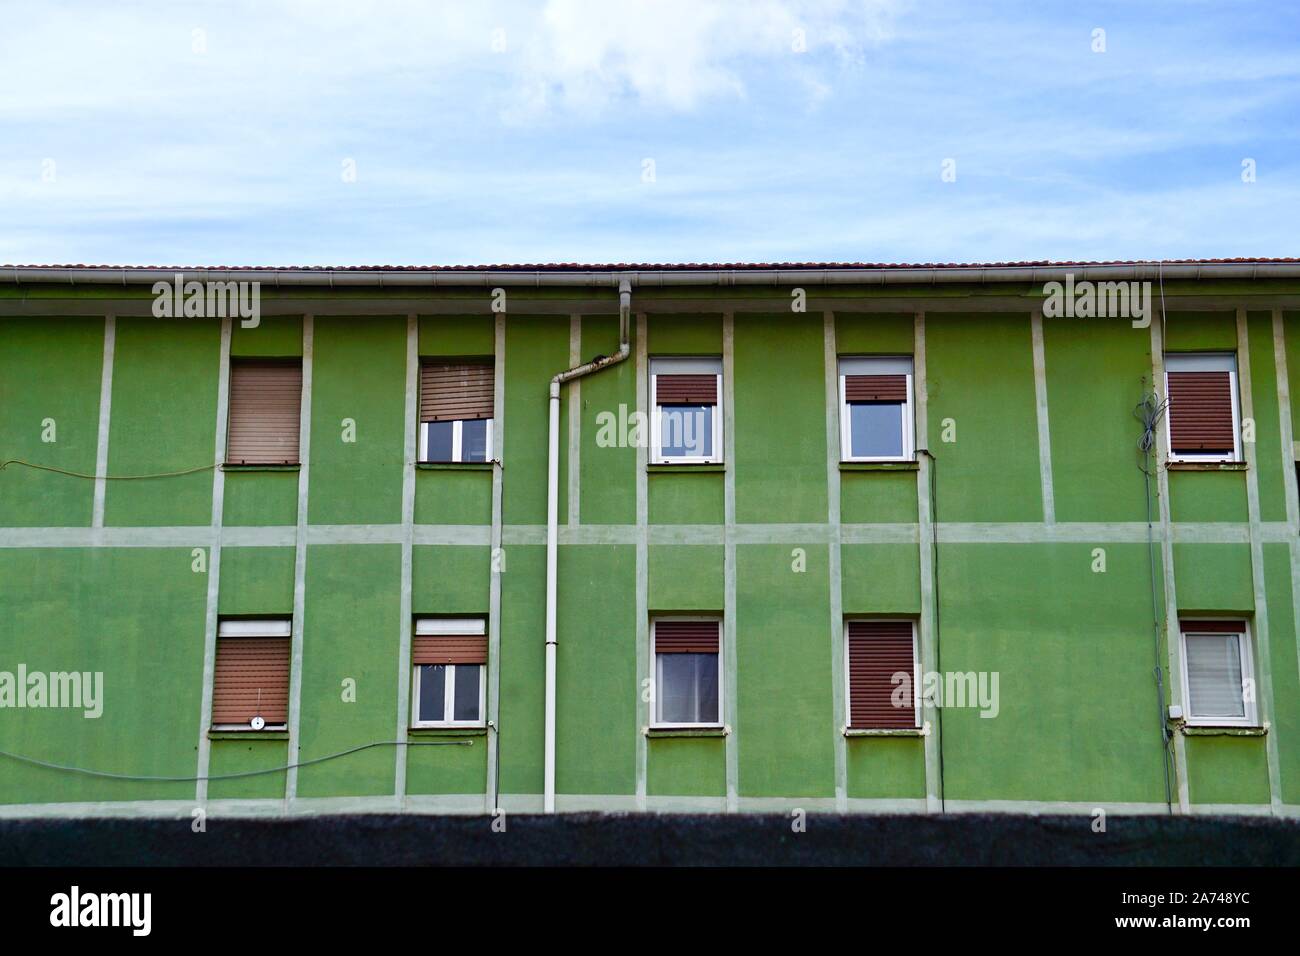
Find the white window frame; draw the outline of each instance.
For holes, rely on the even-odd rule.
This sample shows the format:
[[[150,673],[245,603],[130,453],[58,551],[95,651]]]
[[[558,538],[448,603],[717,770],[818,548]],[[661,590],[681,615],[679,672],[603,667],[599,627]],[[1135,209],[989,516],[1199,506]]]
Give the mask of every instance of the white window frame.
[[[666,358],[652,358],[650,362],[650,397],[653,404],[651,418],[651,451],[650,462],[654,464],[715,464],[723,462],[723,419],[722,408],[724,399],[721,362],[719,358],[670,357]],[[712,456],[665,456],[662,451],[662,407],[657,401],[657,378],[659,374],[709,374],[711,371],[716,377],[716,400],[712,408]]]
[[[845,356],[838,359],[838,392],[840,408],[841,462],[875,462],[912,461],[915,457],[915,434],[913,389],[914,365],[912,358],[905,356]],[[906,378],[906,397],[900,408],[902,419],[902,454],[897,456],[852,456],[852,423],[849,403],[846,398],[846,381],[847,375],[870,375],[904,374]]]
[[[218,643],[222,637],[255,638],[292,638],[292,622],[290,618],[279,619],[237,620],[222,620],[218,622]],[[246,732],[250,733],[281,732],[287,730],[287,724],[266,724],[259,732],[246,723],[242,724],[212,724],[210,730],[220,732]]]
[[[725,713],[724,695],[725,687],[724,670],[723,621],[720,617],[704,615],[668,615],[652,618],[650,629],[650,654],[653,670],[654,698],[651,703],[650,724],[651,729],[719,729],[725,726],[723,717]],[[713,622],[718,625],[717,677],[718,681],[718,719],[714,722],[664,722],[659,720],[661,697],[661,688],[659,656],[656,650],[656,628],[659,621],[671,622],[686,621]]]
[[[487,663],[471,665],[479,669],[478,720],[454,720],[455,694],[455,664],[442,665],[447,669],[444,679],[443,720],[428,721],[419,719],[421,667],[428,666],[412,662],[411,728],[486,728],[486,691]],[[421,636],[483,636],[486,632],[486,622],[482,619],[438,618],[417,618],[415,634]]]
[[[1243,717],[1195,716],[1192,711],[1188,667],[1187,636],[1229,636],[1222,633],[1180,629],[1181,673],[1184,720],[1187,726],[1198,727],[1259,727],[1258,706],[1258,687],[1255,683],[1255,672],[1253,656],[1253,642],[1250,622],[1237,618],[1223,618],[1232,622],[1244,624],[1244,630],[1234,635],[1238,640],[1242,677]],[[1245,700],[1245,687],[1248,683],[1255,687],[1254,700]],[[1203,620],[1218,620],[1215,618],[1199,618]]]
[[[1195,371],[1225,371],[1229,373],[1234,448],[1230,455],[1216,452],[1200,453],[1175,453],[1172,443],[1171,408],[1165,414],[1165,430],[1166,444],[1171,462],[1242,463],[1239,384],[1236,353],[1222,353],[1201,352],[1195,353],[1165,353],[1164,360],[1165,397],[1169,395],[1169,373]]]
[[[854,617],[844,619],[842,635],[842,649],[844,668],[844,728],[854,730],[852,722],[851,673],[849,651],[849,627],[852,622],[869,621],[887,623],[908,623],[911,627],[913,659],[912,674],[912,687],[914,706],[914,723],[916,728],[922,728],[922,701],[920,671],[919,644],[916,619],[907,618],[897,618]]]
[[[464,420],[450,420],[453,427],[452,440],[452,456],[449,463],[468,463],[463,460],[462,436]],[[420,422],[418,431],[419,447],[419,461],[423,464],[444,462],[429,462],[428,457],[428,433],[427,426],[442,423]],[[494,419],[488,417],[485,435],[487,454],[484,462],[467,462],[474,464],[481,464],[491,462],[493,445],[492,438]],[[476,421],[483,419],[467,419]]]

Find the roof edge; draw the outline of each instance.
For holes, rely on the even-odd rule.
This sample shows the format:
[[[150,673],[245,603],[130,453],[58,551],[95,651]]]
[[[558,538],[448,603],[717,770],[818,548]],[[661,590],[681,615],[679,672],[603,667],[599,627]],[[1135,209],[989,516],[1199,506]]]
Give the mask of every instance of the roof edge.
[[[1243,279],[1300,277],[1300,258],[1123,262],[955,264],[807,264],[699,266],[630,265],[588,266],[376,267],[167,267],[56,265],[0,265],[0,284],[143,285],[173,281],[179,273],[186,281],[215,282],[257,281],[275,287],[488,287],[503,286],[616,288],[623,278],[642,288],[686,286],[736,286],[1033,283],[1064,280],[1068,274],[1079,280]]]

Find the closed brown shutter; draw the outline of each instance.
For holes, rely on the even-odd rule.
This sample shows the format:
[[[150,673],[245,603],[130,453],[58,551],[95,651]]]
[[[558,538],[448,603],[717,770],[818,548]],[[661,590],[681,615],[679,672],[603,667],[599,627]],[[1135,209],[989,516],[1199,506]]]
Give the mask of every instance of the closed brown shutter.
[[[717,376],[712,373],[707,374],[657,374],[655,403],[662,405],[678,404],[701,405],[717,405]]]
[[[718,653],[719,641],[719,621],[656,621],[654,643],[656,653]]]
[[[860,729],[902,729],[917,727],[914,703],[915,683],[912,623],[907,621],[851,621],[848,626],[849,662],[850,727]],[[893,695],[900,686],[904,687],[905,707],[894,707]],[[909,674],[909,683],[895,684],[892,677],[899,672]]]
[[[485,664],[487,660],[487,637],[482,635],[416,635],[413,640],[412,659],[414,664]]]
[[[302,379],[301,362],[272,362],[232,363],[230,372],[228,438],[226,462],[233,464],[299,464],[299,436],[301,409]]]
[[[261,715],[268,725],[287,723],[290,658],[290,637],[223,637],[218,639],[215,668],[212,713],[212,725],[245,725],[255,716]]]
[[[1245,621],[1211,620],[1181,620],[1180,625],[1183,633],[1221,633],[1225,634],[1238,633],[1245,633]]]
[[[420,422],[489,419],[494,418],[494,367],[490,364],[480,363],[437,364],[425,363],[421,369]]]
[[[1168,389],[1171,450],[1175,452],[1232,452],[1235,446],[1233,424],[1232,392],[1229,371],[1170,371],[1168,375]]]
[[[905,402],[907,398],[906,376],[899,374],[887,375],[845,375],[845,397],[847,402],[866,402],[870,401],[889,402]]]

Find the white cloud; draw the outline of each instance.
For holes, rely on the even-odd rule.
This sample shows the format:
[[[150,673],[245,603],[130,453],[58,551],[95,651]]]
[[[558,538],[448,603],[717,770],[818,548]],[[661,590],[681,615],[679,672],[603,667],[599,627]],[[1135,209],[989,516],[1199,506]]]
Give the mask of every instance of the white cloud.
[[[782,61],[793,66],[795,58],[830,51],[842,58],[860,57],[864,49],[887,39],[894,4],[879,0],[806,0],[802,2],[715,0],[623,0],[614,4],[597,0],[548,0],[542,13],[539,32],[525,43],[523,57],[523,100],[510,114],[516,118],[536,109],[559,105],[582,111],[600,111],[625,96],[674,110],[690,110],[706,99],[744,97],[744,70]],[[815,93],[824,85],[812,80]]]

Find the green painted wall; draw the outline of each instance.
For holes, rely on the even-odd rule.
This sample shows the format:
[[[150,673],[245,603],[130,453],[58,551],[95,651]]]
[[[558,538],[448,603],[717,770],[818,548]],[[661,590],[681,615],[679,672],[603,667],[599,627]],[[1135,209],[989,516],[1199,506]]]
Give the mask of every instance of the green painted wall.
[[[1038,454],[1034,377],[1029,315],[1003,316],[995,315],[932,315],[926,319],[929,447],[937,459],[937,483],[941,521],[1041,521],[1043,517]]]
[[[1137,447],[1142,431],[1133,411],[1153,381],[1149,329],[1134,329],[1130,323],[1108,320],[1043,319],[1044,357],[1047,384],[1055,513],[1058,522],[1146,521],[1146,500]],[[1153,496],[1152,512],[1158,515],[1158,507]]]
[[[808,548],[806,571],[793,570],[790,547],[750,545],[737,548],[737,600],[736,623],[737,725],[741,792],[751,796],[834,795],[833,736],[837,723],[830,697],[832,638],[827,632],[826,608],[829,600],[826,551]]]
[[[353,318],[319,318],[315,319],[311,432],[312,478],[308,508],[311,524],[349,524],[392,523],[400,521],[405,430],[406,323],[403,319],[371,317]],[[355,441],[345,441],[345,418],[355,422]]]
[[[67,548],[63,549],[0,549],[0,646],[4,649],[2,670],[15,674],[21,665],[31,672],[72,671],[102,674],[102,715],[87,719],[84,709],[0,709],[0,749],[52,762],[138,776],[182,776],[195,773],[203,663],[203,624],[208,576],[192,571],[189,549],[138,548],[120,549]],[[193,784],[87,778],[6,760],[0,779],[0,803],[160,799],[193,797]]]
[[[154,475],[191,471],[188,475],[108,481],[104,524],[140,526],[211,524],[212,470],[193,470],[214,465],[216,407],[218,387],[219,327],[214,321],[117,319],[108,461],[108,475]]]
[[[19,458],[34,464],[85,474],[95,473],[104,331],[103,319],[63,319],[56,322],[24,319],[0,322],[0,463]],[[93,503],[93,483],[85,479],[30,469],[18,464],[8,464],[0,473],[0,526],[90,526]]]
[[[635,361],[629,360],[581,380],[580,519],[583,524],[632,524],[636,519],[635,494],[629,495],[626,489],[635,488],[637,449],[622,426],[637,409]],[[615,352],[618,342],[618,317],[587,316],[582,319],[580,354],[584,361]],[[630,330],[633,355],[636,349],[636,329],[634,321]],[[614,425],[602,440],[602,425]]]
[[[746,523],[777,520],[792,523],[825,522],[827,512],[827,484],[824,464],[826,453],[826,393],[816,385],[824,380],[824,333],[819,317],[780,315],[743,316],[736,321],[734,403],[736,464],[736,521]],[[781,382],[810,383],[800,388],[782,387]],[[780,356],[779,372],[773,366],[773,356]]]
[[[362,547],[314,546],[308,548],[302,670],[302,710],[299,753],[292,755],[303,762],[375,741],[391,741],[394,735],[398,670],[400,549],[392,544]],[[297,792],[303,796],[392,794],[395,769],[394,747],[371,749],[329,762],[301,769]],[[343,682],[346,678],[356,681],[356,702],[344,701]]]
[[[1022,313],[926,313],[929,448],[936,454],[940,522],[1024,524],[1024,543],[957,543],[938,531],[939,648],[943,670],[999,673],[1000,711],[992,720],[969,708],[943,710],[944,792],[949,800],[1164,803],[1164,784],[1155,685],[1145,499],[1132,411],[1151,366],[1150,333],[1121,322],[1046,320],[1043,327],[1056,521],[1126,523],[1129,541],[1045,541],[1029,303]],[[580,542],[560,546],[558,788],[561,794],[621,797],[723,798],[728,747],[738,756],[738,797],[834,801],[836,739],[844,720],[831,703],[839,630],[831,621],[823,313],[786,313],[786,290],[772,290],[773,311],[736,311],[734,329],[735,607],[727,607],[724,567],[725,469],[653,470],[646,478],[651,536],[644,573],[649,613],[733,613],[736,627],[736,719],[732,737],[650,738],[638,766],[636,448],[597,440],[602,423],[637,411],[634,360],[582,380],[579,411],[579,514],[569,515],[569,401],[566,389],[561,414],[560,520]],[[0,709],[0,749],[60,762],[141,775],[185,776],[197,768],[208,573],[192,571],[192,548],[206,545],[211,509],[220,334],[216,322],[118,318],[108,465],[110,475],[208,469],[174,477],[108,482],[105,525],[113,529],[189,526],[194,544],[32,547],[32,527],[87,528],[95,482],[10,465],[0,477],[0,668],[103,670],[106,702],[95,721],[64,710]],[[407,319],[366,315],[360,299],[357,315],[314,318],[309,525],[372,525],[373,544],[313,544],[307,549],[299,751],[281,739],[213,739],[209,772],[216,776],[275,768],[395,737],[401,631],[401,520]],[[452,738],[410,733],[408,752],[384,745],[299,771],[301,797],[391,796],[398,759],[406,762],[408,795],[483,795],[495,740],[504,797],[542,791],[543,598],[547,381],[570,361],[570,316],[526,311],[546,294],[512,295],[505,326],[504,436],[498,733]],[[1170,512],[1179,529],[1173,568],[1180,611],[1257,615],[1247,523],[1247,481],[1258,480],[1273,708],[1270,719],[1284,804],[1300,805],[1300,685],[1285,478],[1295,458],[1282,444],[1271,312],[1247,313],[1257,471],[1178,471],[1169,473]],[[91,474],[95,468],[104,323],[101,317],[0,320],[0,455]],[[842,614],[920,616],[922,607],[916,471],[839,470],[842,522],[892,536],[888,543],[852,539],[839,548]],[[227,616],[292,615],[298,471],[227,471],[218,613]],[[491,468],[418,469],[415,476],[417,525],[463,526],[462,542],[412,548],[411,614],[491,616]],[[1199,736],[1186,739],[1189,790],[1194,803],[1256,805],[1270,802],[1268,737]],[[927,794],[924,739],[849,738],[842,784],[849,798],[919,801]],[[194,784],[75,777],[8,761],[0,774],[0,803],[193,799]],[[649,355],[722,355],[722,314],[667,314],[645,289]],[[418,317],[421,357],[490,357],[496,352],[495,317],[467,312]],[[833,318],[837,354],[913,354],[913,314],[843,312]],[[1236,349],[1236,315],[1170,310],[1168,349]],[[268,313],[257,330],[232,327],[232,356],[270,357],[302,354],[301,318]],[[617,348],[618,319],[604,302],[579,325],[583,361]],[[285,772],[212,781],[211,798],[281,798]],[[1285,357],[1293,381],[1300,377],[1300,312],[1287,313]],[[762,540],[769,525],[805,525],[775,541]],[[43,418],[57,420],[57,443],[40,442]],[[355,419],[357,442],[341,441],[343,418]],[[357,702],[343,701],[344,679],[356,680]],[[1106,572],[1094,572],[1095,548],[1105,549]]]
[[[999,673],[1001,706],[996,717],[982,717],[976,708],[943,711],[945,794],[949,799],[1058,800],[1157,802],[1164,801],[1160,731],[1154,683],[1150,583],[1145,545],[1106,545],[1106,572],[1094,573],[1091,546],[1069,544],[997,545],[941,545],[938,577],[942,598],[941,671]]]

